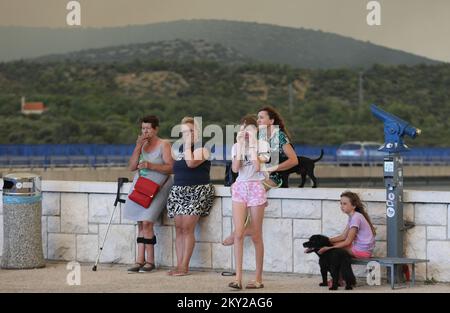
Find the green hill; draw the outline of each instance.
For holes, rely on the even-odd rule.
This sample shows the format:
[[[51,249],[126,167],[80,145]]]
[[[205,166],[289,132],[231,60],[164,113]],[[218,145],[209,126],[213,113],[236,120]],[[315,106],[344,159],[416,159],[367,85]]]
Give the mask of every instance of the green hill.
[[[33,60],[39,62],[52,62],[75,61],[91,63],[111,63],[115,62],[122,63],[128,63],[134,60],[146,61],[153,60],[163,60],[175,62],[197,62],[202,61],[223,63],[229,65],[236,65],[251,62],[251,59],[242,55],[234,49],[225,47],[217,43],[212,44],[202,40],[197,40],[187,41],[176,39],[176,40],[153,42],[138,44],[133,44],[102,48],[84,50],[62,54],[56,54],[40,57]]]
[[[373,64],[396,65],[437,64],[438,62],[419,56],[330,33],[300,28],[293,28],[264,24],[245,22],[210,20],[184,20],[171,22],[132,26],[109,28],[72,28],[61,29],[14,27],[0,27],[0,61],[6,61],[43,56],[50,54],[59,54],[83,50],[142,43],[179,40],[187,41],[198,40],[204,40],[213,44],[219,44],[256,61],[290,65],[294,67],[309,68],[339,68],[344,67],[361,68],[370,68]]]
[[[358,105],[358,83],[359,71],[348,69],[309,70],[297,69],[284,65],[260,64],[249,64],[229,66],[215,62],[166,62],[160,61],[146,62],[137,60],[129,63],[89,63],[78,61],[45,63],[20,61],[0,64],[0,143],[134,143],[138,130],[137,120],[145,114],[157,114],[161,119],[161,136],[169,138],[171,128],[186,115],[202,116],[204,124],[216,123],[222,126],[237,123],[244,114],[253,113],[262,105],[272,104],[281,111],[296,143],[321,145],[326,144],[337,144],[350,140],[382,140],[383,132],[381,123],[372,116],[368,104],[374,103],[408,121],[423,130],[423,135],[412,142],[411,146],[450,146],[450,65],[385,66],[376,65],[364,71],[364,102]],[[20,96],[26,96],[28,101],[43,101],[49,110],[40,116],[22,116],[20,112]],[[292,86],[292,110],[288,105],[290,82]]]

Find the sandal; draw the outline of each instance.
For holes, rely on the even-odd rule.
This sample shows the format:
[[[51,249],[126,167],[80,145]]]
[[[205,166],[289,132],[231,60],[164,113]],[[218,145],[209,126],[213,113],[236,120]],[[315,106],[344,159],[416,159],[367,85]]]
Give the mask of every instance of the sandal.
[[[247,282],[246,289],[259,289],[264,288],[264,284],[260,282],[254,281],[252,281],[248,283]]]
[[[173,276],[178,276],[176,277],[183,276],[187,276],[191,274],[187,271],[181,271],[177,270],[173,272],[172,275]]]
[[[167,272],[167,275],[172,276],[173,276],[173,274],[177,271],[176,267],[175,269],[172,269]]]
[[[127,272],[130,273],[138,273],[140,270],[144,265],[143,263],[134,263],[136,264],[132,267],[127,269]]]
[[[147,273],[152,271],[156,268],[154,263],[146,262],[144,266],[143,266],[139,269],[139,273]]]
[[[230,282],[228,285],[228,287],[235,289],[241,290],[242,289],[242,285],[241,283],[237,281],[232,281],[234,282]]]

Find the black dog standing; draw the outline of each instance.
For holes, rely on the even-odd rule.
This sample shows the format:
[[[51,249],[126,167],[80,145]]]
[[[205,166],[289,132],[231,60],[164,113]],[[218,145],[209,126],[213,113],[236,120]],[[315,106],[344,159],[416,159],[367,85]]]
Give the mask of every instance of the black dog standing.
[[[324,150],[321,148],[321,153],[319,157],[315,159],[311,159],[307,157],[298,156],[298,165],[288,170],[280,172],[283,182],[281,188],[288,188],[288,184],[289,174],[296,173],[301,176],[301,183],[298,187],[303,188],[306,182],[306,177],[308,176],[312,179],[313,184],[312,188],[317,188],[317,179],[314,174],[315,163],[321,160],[324,154]]]
[[[306,177],[308,176],[312,179],[313,184],[312,188],[317,188],[317,179],[314,174],[315,163],[321,160],[324,154],[324,150],[321,148],[321,153],[319,157],[315,159],[311,159],[307,157],[297,156],[298,160],[298,165],[288,170],[279,172],[282,178],[282,183],[281,188],[289,188],[289,174],[296,173],[301,176],[301,183],[298,187],[303,188],[306,182]],[[236,181],[237,174],[232,172],[231,167],[231,163],[229,160],[226,164],[225,173],[225,179],[224,186],[230,186]],[[279,161],[281,163],[285,161],[285,158]]]
[[[318,284],[321,286],[328,286],[327,277],[327,273],[330,272],[332,277],[332,285],[328,290],[337,290],[341,273],[346,283],[345,289],[348,290],[354,289],[352,287],[356,285],[356,279],[351,267],[351,256],[345,249],[339,248],[331,249],[322,254],[317,253],[322,247],[331,246],[332,245],[328,237],[321,235],[314,235],[310,237],[308,242],[303,243],[303,246],[307,249],[306,253],[310,253],[315,252],[319,257],[319,262],[322,279],[322,283]]]

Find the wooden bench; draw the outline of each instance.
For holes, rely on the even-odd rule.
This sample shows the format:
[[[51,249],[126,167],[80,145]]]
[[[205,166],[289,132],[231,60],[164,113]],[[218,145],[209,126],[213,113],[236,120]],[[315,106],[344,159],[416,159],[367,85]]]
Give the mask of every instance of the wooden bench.
[[[387,257],[381,258],[374,257],[367,259],[360,259],[352,258],[352,264],[362,265],[366,265],[370,262],[374,261],[379,263],[380,265],[385,267],[390,268],[390,280],[391,288],[395,290],[395,265],[412,265],[412,270],[410,283],[410,287],[413,287],[415,283],[415,263],[425,263],[430,261],[426,259],[403,258],[391,257]]]

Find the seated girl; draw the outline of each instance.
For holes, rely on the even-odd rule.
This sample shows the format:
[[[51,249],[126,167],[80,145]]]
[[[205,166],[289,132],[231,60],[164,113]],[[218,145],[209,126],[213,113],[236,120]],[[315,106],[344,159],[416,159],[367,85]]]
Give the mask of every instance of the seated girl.
[[[332,247],[325,247],[319,250],[319,254],[323,253],[330,249],[337,248],[345,248],[353,258],[371,258],[375,244],[375,237],[376,233],[375,228],[372,223],[358,194],[348,191],[341,194],[340,207],[343,213],[348,214],[348,222],[344,231],[341,235],[331,238]]]

